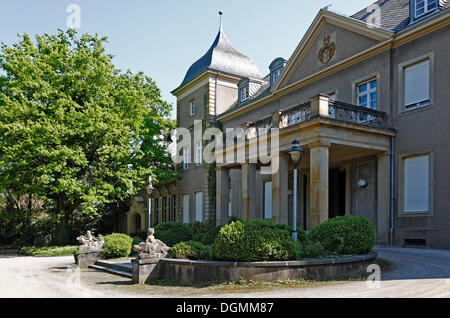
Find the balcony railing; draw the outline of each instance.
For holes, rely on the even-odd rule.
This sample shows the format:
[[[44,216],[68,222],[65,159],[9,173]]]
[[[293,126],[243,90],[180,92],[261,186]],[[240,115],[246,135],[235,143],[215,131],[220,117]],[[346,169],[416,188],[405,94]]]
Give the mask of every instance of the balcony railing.
[[[386,113],[379,111],[360,106],[329,100],[329,118],[335,119],[337,120],[375,127],[384,128],[387,116]]]
[[[317,114],[317,109],[314,114],[310,102],[305,103],[278,113],[278,121],[272,115],[251,123],[247,123],[247,134],[224,142],[227,146],[237,142],[263,135],[271,132],[272,128],[276,127],[281,129],[293,126],[297,124],[309,121],[314,118],[321,116],[330,118],[336,120],[380,128],[387,128],[386,123],[387,114],[383,112],[342,102],[329,100],[328,103],[328,115],[324,114]]]

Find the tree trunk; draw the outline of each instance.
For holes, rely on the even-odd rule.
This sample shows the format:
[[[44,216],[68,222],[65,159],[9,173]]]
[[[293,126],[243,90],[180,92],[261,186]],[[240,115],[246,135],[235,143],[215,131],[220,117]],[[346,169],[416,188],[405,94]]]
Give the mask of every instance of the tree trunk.
[[[69,214],[67,207],[64,207],[63,200],[62,196],[58,198],[57,208],[57,212],[59,213],[63,212],[62,215],[58,221],[55,231],[54,244],[60,246],[68,245],[70,243],[71,235],[71,231],[69,223],[70,212]]]

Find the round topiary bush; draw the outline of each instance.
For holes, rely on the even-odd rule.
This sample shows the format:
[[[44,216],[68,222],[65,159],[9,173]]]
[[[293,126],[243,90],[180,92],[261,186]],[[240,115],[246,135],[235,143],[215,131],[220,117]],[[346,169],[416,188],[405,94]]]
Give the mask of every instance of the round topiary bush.
[[[329,220],[315,227],[308,235],[308,239],[312,241],[319,242],[323,247],[327,253],[339,255],[356,254],[364,254],[370,252],[373,247],[376,243],[376,230],[374,225],[366,218],[362,216],[341,216]]]
[[[170,255],[176,258],[180,259],[201,260],[205,260],[209,258],[210,252],[210,247],[199,242],[195,241],[189,241],[185,242],[182,242],[175,245],[170,251]]]
[[[188,241],[192,239],[192,230],[189,226],[184,224],[180,222],[168,222],[164,223],[160,223],[154,227],[155,232],[154,236],[163,242],[168,246],[173,246],[179,243],[184,241]]]
[[[212,255],[215,259],[220,260],[247,262],[267,261],[288,260],[293,260],[297,258],[299,246],[297,242],[292,239],[289,232],[282,226],[269,221],[261,220],[251,222],[242,220],[224,226],[216,237],[212,246]]]
[[[104,242],[102,254],[103,258],[108,259],[125,257],[129,256],[133,239],[129,236],[124,234],[114,233],[104,237]]]

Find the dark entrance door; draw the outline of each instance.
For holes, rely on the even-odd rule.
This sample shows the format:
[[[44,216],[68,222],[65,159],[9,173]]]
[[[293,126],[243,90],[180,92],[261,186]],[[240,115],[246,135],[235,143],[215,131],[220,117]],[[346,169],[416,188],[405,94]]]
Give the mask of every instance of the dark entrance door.
[[[329,218],[333,218],[337,216],[345,216],[345,199],[346,195],[345,191],[346,187],[346,169],[336,168],[338,169],[330,169],[329,174]]]

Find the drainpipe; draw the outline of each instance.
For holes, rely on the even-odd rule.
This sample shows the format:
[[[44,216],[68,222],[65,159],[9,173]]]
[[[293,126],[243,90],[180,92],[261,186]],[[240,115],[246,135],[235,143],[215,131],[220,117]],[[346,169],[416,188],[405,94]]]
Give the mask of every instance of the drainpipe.
[[[390,246],[394,244],[393,238],[394,230],[394,220],[395,198],[395,174],[394,176],[395,170],[395,136],[391,136],[391,153],[390,174],[390,192],[391,190],[390,197],[390,223],[389,236],[389,240]],[[397,131],[397,128],[393,127],[392,130]]]

